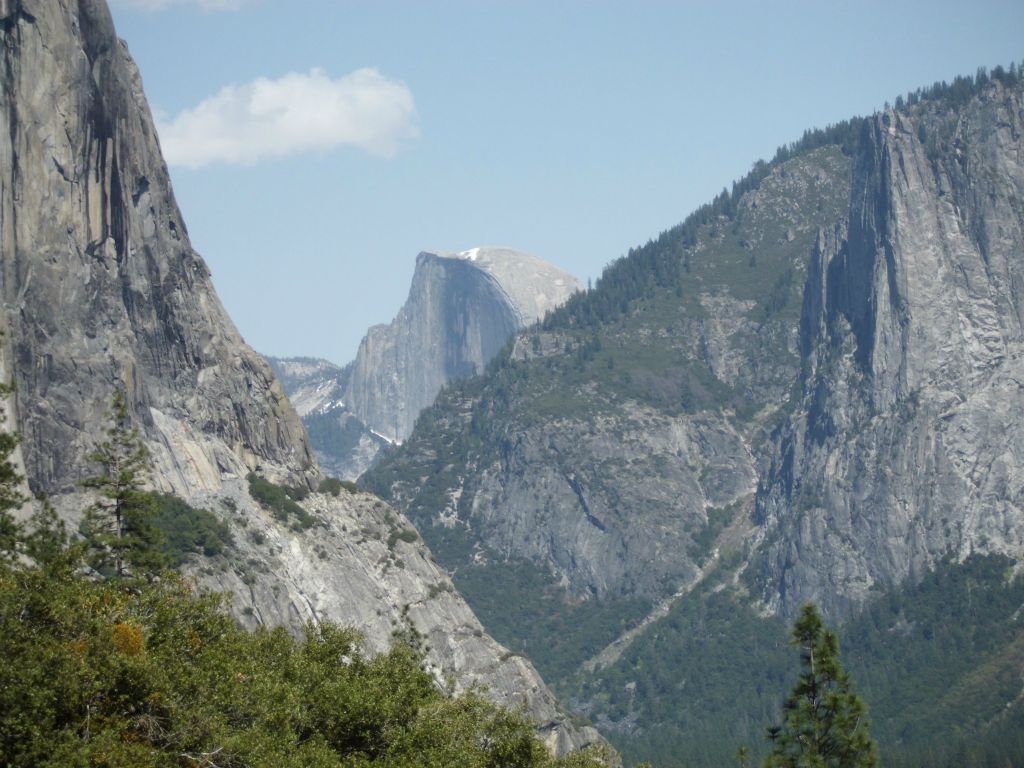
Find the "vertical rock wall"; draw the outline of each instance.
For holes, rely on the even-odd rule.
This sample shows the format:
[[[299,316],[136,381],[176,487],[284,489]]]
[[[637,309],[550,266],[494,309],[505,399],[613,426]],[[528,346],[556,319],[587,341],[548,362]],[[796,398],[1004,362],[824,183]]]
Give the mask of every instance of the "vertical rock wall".
[[[173,194],[137,69],[114,31],[106,4],[93,0],[4,0],[0,5],[0,112],[5,127],[0,136],[0,295],[17,388],[17,418],[32,488],[51,493],[72,490],[83,474],[83,457],[95,437],[116,386],[124,389],[156,457],[164,483],[183,494],[217,487],[223,473],[238,474],[259,466],[272,475],[295,478],[310,471],[312,460],[302,427],[263,360],[244,343],[215,295],[206,265],[192,249]]]

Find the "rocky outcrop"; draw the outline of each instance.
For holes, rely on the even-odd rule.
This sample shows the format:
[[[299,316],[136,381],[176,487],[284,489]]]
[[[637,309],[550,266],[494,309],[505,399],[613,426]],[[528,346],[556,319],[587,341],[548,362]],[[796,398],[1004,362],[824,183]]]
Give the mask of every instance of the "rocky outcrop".
[[[353,414],[390,441],[402,441],[409,435],[421,410],[431,403],[445,382],[480,372],[516,331],[542,318],[580,288],[575,278],[533,256],[505,248],[477,248],[458,253],[419,253],[409,296],[392,324],[373,326],[362,340],[345,389],[345,400]]]
[[[264,356],[300,418],[314,412],[339,404],[350,370],[341,368],[324,359],[307,357],[281,358]]]
[[[761,570],[763,595],[771,608],[788,613],[810,598],[841,612],[864,600],[871,591],[920,574],[944,554],[961,559],[975,551],[1024,556],[1024,336],[1024,159],[1024,103],[1021,90],[994,83],[959,111],[928,105],[902,112],[887,111],[868,122],[855,172],[848,226],[822,231],[805,294],[802,340],[806,369],[801,406],[784,430],[758,505],[770,534]]]
[[[311,495],[305,500],[308,518],[298,522],[274,517],[251,498],[245,477],[252,471],[305,490],[320,478],[301,423],[266,363],[244,343],[216,297],[206,265],[192,249],[174,198],[138,73],[101,0],[0,0],[0,110],[5,128],[0,134],[0,287],[6,364],[18,387],[12,415],[21,434],[25,470],[33,490],[49,492],[59,509],[72,521],[88,501],[75,491],[79,480],[95,471],[85,458],[103,429],[114,390],[125,390],[134,420],[155,461],[155,484],[209,509],[230,524],[236,544],[230,553],[185,567],[200,584],[230,592],[237,617],[245,623],[281,624],[297,630],[307,621],[327,618],[362,629],[371,651],[383,648],[396,630],[426,637],[429,663],[439,679],[459,689],[482,682],[499,702],[522,702],[538,721],[550,745],[562,752],[598,737],[567,722],[531,664],[510,654],[485,634],[403,517],[372,497]]]
[[[300,629],[306,622],[327,620],[359,628],[370,653],[387,649],[397,635],[411,640],[425,649],[428,666],[440,683],[460,692],[482,685],[491,699],[505,706],[525,708],[553,753],[561,754],[601,740],[595,729],[571,725],[529,660],[508,651],[489,636],[453,586],[447,574],[438,567],[406,518],[378,498],[366,493],[311,494],[301,502],[311,519],[305,525],[286,526],[250,498],[244,481],[226,482],[219,494],[200,494],[193,502],[217,510],[235,529],[235,545],[225,556],[209,559],[191,570],[203,586],[234,595],[233,612],[245,625],[282,625]]]
[[[115,33],[103,1],[7,0],[0,5],[3,38],[0,109],[6,129],[0,136],[0,215],[3,316],[17,390],[16,413],[32,488],[52,494],[73,489],[86,471],[82,465],[116,386],[124,389],[154,451],[162,484],[182,494],[216,489],[225,475],[242,475],[258,466],[269,475],[298,482],[312,473],[312,456],[301,425],[264,361],[245,345],[214,293],[207,266],[192,249],[173,194],[137,69]]]

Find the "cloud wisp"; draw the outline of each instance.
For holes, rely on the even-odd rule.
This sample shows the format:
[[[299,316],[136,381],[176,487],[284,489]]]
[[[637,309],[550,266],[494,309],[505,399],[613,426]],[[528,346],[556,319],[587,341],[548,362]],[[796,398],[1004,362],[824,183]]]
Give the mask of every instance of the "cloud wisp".
[[[306,73],[291,73],[277,79],[260,78],[244,85],[230,85],[170,119],[157,121],[162,148],[169,164],[193,169],[217,163],[247,166],[266,159],[313,151],[324,151],[349,145],[383,157],[392,157],[405,142],[418,137],[417,114],[412,94],[404,83],[388,79],[373,68],[363,68],[334,80],[318,68]]]

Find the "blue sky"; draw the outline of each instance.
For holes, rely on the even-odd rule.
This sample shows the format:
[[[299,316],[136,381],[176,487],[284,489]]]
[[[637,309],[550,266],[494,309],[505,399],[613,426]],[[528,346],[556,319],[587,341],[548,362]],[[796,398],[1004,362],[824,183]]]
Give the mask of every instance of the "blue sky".
[[[116,25],[139,65],[192,241],[211,267],[217,291],[248,342],[260,352],[277,355],[315,355],[347,363],[368,325],[390,320],[405,298],[418,251],[504,244],[534,253],[585,280],[597,277],[604,265],[667,228],[804,130],[873,111],[908,89],[1023,58],[1024,3],[1014,0],[963,2],[605,2],[601,0],[436,0],[111,0]]]

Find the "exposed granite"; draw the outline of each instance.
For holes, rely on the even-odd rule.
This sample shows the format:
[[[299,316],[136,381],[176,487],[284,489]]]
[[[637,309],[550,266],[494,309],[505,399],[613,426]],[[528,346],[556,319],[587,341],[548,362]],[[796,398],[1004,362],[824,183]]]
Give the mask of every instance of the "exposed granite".
[[[758,506],[770,540],[761,568],[762,594],[770,607],[791,614],[803,600],[814,599],[840,612],[865,599],[871,590],[915,577],[945,554],[961,559],[973,552],[999,552],[1019,560],[1024,554],[1024,374],[1022,323],[1024,316],[1024,99],[1020,91],[996,83],[958,112],[928,106],[904,112],[887,111],[870,120],[856,168],[848,226],[822,232],[806,292],[801,344],[807,365],[801,407],[784,430]]]
[[[358,418],[392,442],[406,439],[422,409],[431,403],[444,384],[453,379],[482,372],[486,364],[519,329],[542,318],[581,287],[574,277],[531,255],[504,248],[487,247],[456,253],[419,253],[407,301],[391,324],[371,327],[361,343],[345,389],[345,403]]]

